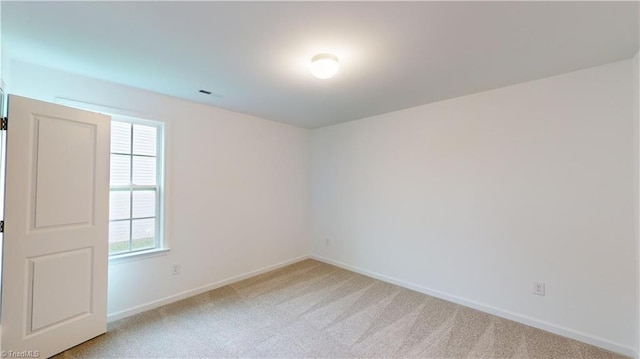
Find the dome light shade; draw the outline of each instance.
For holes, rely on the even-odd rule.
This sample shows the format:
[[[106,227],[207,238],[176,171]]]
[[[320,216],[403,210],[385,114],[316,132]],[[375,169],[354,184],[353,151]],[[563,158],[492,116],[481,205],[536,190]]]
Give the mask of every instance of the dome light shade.
[[[312,74],[319,79],[327,79],[333,77],[337,73],[339,69],[338,57],[332,54],[322,53],[314,56],[311,60],[311,65],[310,69]]]

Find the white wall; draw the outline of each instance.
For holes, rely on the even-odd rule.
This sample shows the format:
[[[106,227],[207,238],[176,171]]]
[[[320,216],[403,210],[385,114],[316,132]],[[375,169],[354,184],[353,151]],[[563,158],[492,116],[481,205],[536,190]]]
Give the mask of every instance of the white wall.
[[[130,111],[166,123],[167,145],[166,149],[168,198],[166,209],[167,235],[171,249],[167,255],[110,265],[108,311],[112,318],[128,314],[132,308],[230,279],[303,256],[308,255],[309,167],[309,131],[304,129],[114,84],[13,61],[11,65],[10,93],[51,102],[64,98]],[[181,274],[171,276],[172,263],[181,264]]]
[[[635,236],[634,127],[631,59],[616,63],[328,127],[312,131],[312,254],[351,268],[399,282],[404,285],[633,355],[636,349],[637,301],[636,240]],[[546,282],[546,297],[531,294],[533,280]]]
[[[636,309],[637,321],[637,330],[636,343],[637,351],[640,355],[640,51],[632,58],[633,68],[633,74],[634,90],[633,94],[635,111],[634,116],[635,132],[635,146],[634,153],[635,155],[634,162],[636,189],[635,197],[636,221],[636,244],[637,246],[635,251],[636,255],[636,262],[638,274],[638,284],[636,288],[637,292],[636,296],[638,301]]]
[[[3,48],[2,33],[2,29],[1,12],[2,6],[0,6],[0,87],[4,89],[4,71],[5,73],[4,65]]]

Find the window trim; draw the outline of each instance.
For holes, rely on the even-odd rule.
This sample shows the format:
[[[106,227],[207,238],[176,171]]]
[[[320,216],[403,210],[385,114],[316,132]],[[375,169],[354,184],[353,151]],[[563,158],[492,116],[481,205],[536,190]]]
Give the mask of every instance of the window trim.
[[[154,247],[136,250],[131,250],[113,254],[109,254],[109,261],[117,259],[143,255],[155,252],[168,250],[165,239],[164,232],[165,193],[164,188],[164,135],[165,127],[163,122],[142,119],[119,115],[111,115],[111,122],[127,123],[132,125],[132,141],[131,146],[133,146],[133,125],[139,125],[157,128],[156,129],[156,185],[135,185],[131,183],[127,185],[110,185],[109,192],[114,191],[129,191],[132,193],[139,190],[155,190],[156,206],[155,217],[148,218],[156,218],[155,229]],[[131,221],[133,217],[132,211],[128,218],[122,220],[127,220]],[[121,154],[131,156],[133,162],[133,157],[138,155],[130,154]],[[117,153],[110,152],[110,156]],[[153,156],[141,156],[144,157],[155,157]],[[134,235],[130,232],[130,236]],[[113,221],[109,220],[110,224]]]
[[[129,252],[111,256],[108,258],[110,264],[116,264],[133,261],[156,257],[166,255],[170,252],[170,248],[167,247],[163,248],[159,248],[151,249],[143,251]]]

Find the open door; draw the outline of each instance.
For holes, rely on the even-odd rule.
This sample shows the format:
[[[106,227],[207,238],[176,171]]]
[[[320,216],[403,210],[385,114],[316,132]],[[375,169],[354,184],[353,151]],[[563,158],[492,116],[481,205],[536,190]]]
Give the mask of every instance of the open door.
[[[108,249],[109,144],[110,120],[108,116],[15,96],[9,95],[8,110],[4,243],[2,275],[2,349],[8,357],[49,357],[101,334],[106,331],[106,316]]]

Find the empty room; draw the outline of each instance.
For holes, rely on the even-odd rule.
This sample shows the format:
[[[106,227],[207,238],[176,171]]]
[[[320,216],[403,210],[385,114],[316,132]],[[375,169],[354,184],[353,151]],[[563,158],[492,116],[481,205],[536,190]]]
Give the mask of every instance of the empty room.
[[[111,1],[0,2],[0,188],[1,275],[0,352],[10,358],[640,358],[640,2],[414,1],[245,2]]]

